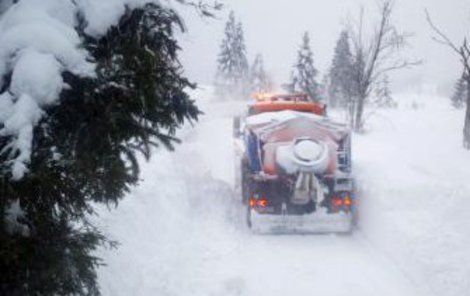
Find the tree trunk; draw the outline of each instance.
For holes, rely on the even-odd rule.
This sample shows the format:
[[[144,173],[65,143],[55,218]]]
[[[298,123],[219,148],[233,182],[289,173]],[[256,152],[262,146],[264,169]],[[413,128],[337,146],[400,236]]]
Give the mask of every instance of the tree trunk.
[[[465,116],[465,120],[463,134],[463,142],[464,148],[469,149],[470,151],[470,74],[466,79],[467,93],[466,112]]]
[[[362,120],[364,108],[364,104],[366,97],[367,96],[361,93],[358,97],[357,100],[358,100],[356,105],[356,111],[354,123],[354,130],[357,132],[361,132],[362,130]]]

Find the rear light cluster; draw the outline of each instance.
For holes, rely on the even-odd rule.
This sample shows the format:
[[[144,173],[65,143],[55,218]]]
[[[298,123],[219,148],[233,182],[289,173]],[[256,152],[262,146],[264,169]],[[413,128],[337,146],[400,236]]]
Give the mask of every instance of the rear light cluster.
[[[330,206],[331,211],[336,212],[342,211],[349,212],[351,209],[353,205],[353,200],[350,193],[348,192],[341,192],[343,193],[338,193],[334,195],[331,199],[331,208]]]
[[[269,204],[267,199],[265,198],[251,198],[249,203],[251,208],[266,208],[268,205]]]

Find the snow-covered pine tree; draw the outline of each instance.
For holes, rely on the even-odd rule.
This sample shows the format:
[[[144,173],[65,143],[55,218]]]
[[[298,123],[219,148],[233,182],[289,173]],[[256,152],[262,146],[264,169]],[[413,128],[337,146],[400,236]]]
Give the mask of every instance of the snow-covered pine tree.
[[[467,87],[465,79],[463,77],[458,79],[456,83],[454,88],[454,92],[451,98],[451,102],[454,107],[458,109],[460,109],[464,107],[467,99]]]
[[[265,71],[264,66],[263,58],[261,54],[257,54],[253,63],[251,67],[250,74],[251,92],[269,92],[272,88],[272,84],[270,79]]]
[[[162,144],[170,149],[175,141],[174,132],[184,121],[196,119],[199,112],[185,91],[194,86],[183,76],[178,57],[178,45],[173,32],[181,28],[182,21],[174,10],[154,4],[147,4],[136,8],[127,9],[117,25],[110,27],[103,36],[87,35],[86,19],[80,18],[83,30],[78,31],[95,67],[93,76],[80,75],[66,68],[66,62],[56,69],[64,69],[61,75],[49,77],[38,76],[35,68],[23,73],[28,76],[16,76],[21,65],[11,64],[11,71],[3,76],[0,93],[2,108],[10,108],[13,113],[26,106],[30,110],[38,107],[31,102],[33,84],[23,88],[18,83],[42,82],[42,78],[67,85],[60,93],[57,102],[46,105],[31,126],[31,137],[22,139],[30,142],[30,154],[20,159],[27,168],[15,177],[11,166],[17,162],[18,155],[29,150],[17,150],[17,135],[9,132],[15,122],[5,121],[5,113],[1,111],[0,140],[0,266],[1,274],[0,295],[99,295],[95,268],[102,263],[94,254],[97,248],[108,241],[89,221],[97,203],[115,205],[139,180],[138,152],[148,159],[151,154],[151,148]],[[49,60],[52,54],[45,56],[35,52],[31,57]],[[34,48],[22,49],[28,54],[34,53]],[[29,113],[21,113],[23,125]],[[33,1],[20,1],[18,5],[27,5]],[[50,101],[54,93],[45,93]],[[36,69],[50,74],[47,68]],[[13,97],[25,91],[20,98]],[[38,61],[28,59],[22,63]]]
[[[242,95],[247,96],[249,93],[249,66],[247,56],[247,51],[245,43],[243,26],[241,22],[238,22],[236,30],[236,37],[234,45],[234,55],[237,62],[236,80],[239,84],[240,91]]]
[[[325,101],[328,96],[327,91],[328,93],[329,79],[328,75],[324,74],[322,77],[321,82],[320,82],[318,87],[318,91],[320,98],[324,99]]]
[[[224,38],[221,43],[220,47],[220,51],[218,55],[217,62],[217,71],[214,84],[215,84],[216,97],[220,97],[225,98],[228,94],[228,87],[232,82],[228,81],[234,71],[234,65],[232,61],[232,46],[235,32],[236,22],[234,12],[232,11],[229,16],[229,18],[225,25]]]
[[[216,91],[217,95],[225,98],[230,97],[239,97],[244,98],[249,92],[248,76],[249,72],[249,68],[246,53],[246,49],[242,24],[236,22],[235,15],[233,11],[232,11],[226,24],[225,31],[225,35],[220,48],[220,52],[217,61],[218,63],[216,81]]]
[[[391,93],[390,86],[390,82],[388,77],[389,76],[385,74],[382,79],[382,80],[376,88],[376,99],[377,99],[375,103],[378,107],[383,108],[396,108],[397,104],[394,100]]]
[[[353,89],[354,89],[352,76],[353,70],[353,57],[350,49],[349,40],[349,36],[347,31],[342,31],[336,45],[333,60],[329,73],[328,100],[329,106],[334,107],[340,107],[344,108],[347,107],[351,100]]]
[[[303,37],[301,46],[298,51],[297,60],[294,66],[291,76],[291,80],[287,87],[289,91],[294,93],[296,92],[307,93],[313,101],[319,101],[322,99],[319,93],[319,85],[316,79],[318,72],[314,66],[313,55],[312,51],[310,47],[310,38],[308,32],[306,32]]]

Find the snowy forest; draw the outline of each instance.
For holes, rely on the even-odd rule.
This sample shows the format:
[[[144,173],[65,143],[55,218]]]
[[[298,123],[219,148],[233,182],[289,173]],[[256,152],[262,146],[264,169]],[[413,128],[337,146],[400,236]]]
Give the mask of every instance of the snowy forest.
[[[281,1],[131,0],[0,0],[0,295],[178,295],[318,295],[462,296],[470,291],[470,218],[470,23],[470,3],[465,0],[440,1],[436,0],[361,0],[314,3],[308,0]]]

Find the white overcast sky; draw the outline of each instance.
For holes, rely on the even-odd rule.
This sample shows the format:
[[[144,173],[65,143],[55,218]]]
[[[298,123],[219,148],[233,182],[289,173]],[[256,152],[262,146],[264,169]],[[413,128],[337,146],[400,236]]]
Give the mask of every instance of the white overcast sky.
[[[262,53],[268,70],[278,84],[284,83],[288,78],[303,32],[310,31],[315,62],[322,75],[328,69],[338,35],[348,18],[357,16],[360,6],[365,5],[365,19],[373,19],[377,17],[376,0],[331,0],[327,1],[313,0],[224,0],[225,9],[219,13],[217,19],[202,19],[194,13],[183,12],[188,31],[182,38],[183,51],[181,56],[187,74],[192,80],[202,84],[212,83],[215,74],[216,60],[228,13],[233,9],[238,19],[243,23],[248,54],[250,63],[257,52]],[[409,70],[404,70],[392,76],[394,89],[417,88],[424,84],[436,85],[440,90],[446,91],[461,71],[457,57],[447,48],[431,40],[432,33],[425,19],[424,8],[428,9],[435,23],[453,39],[460,42],[465,35],[470,36],[470,0],[397,0],[395,6],[394,21],[398,29],[416,34],[410,41],[411,47],[407,52],[408,56],[424,60],[424,64]]]

